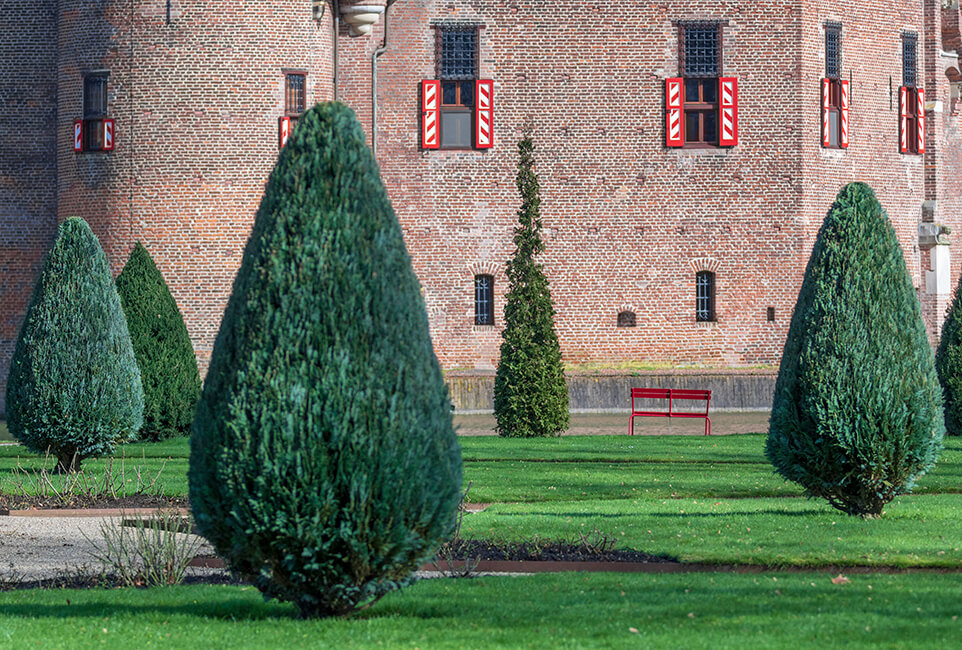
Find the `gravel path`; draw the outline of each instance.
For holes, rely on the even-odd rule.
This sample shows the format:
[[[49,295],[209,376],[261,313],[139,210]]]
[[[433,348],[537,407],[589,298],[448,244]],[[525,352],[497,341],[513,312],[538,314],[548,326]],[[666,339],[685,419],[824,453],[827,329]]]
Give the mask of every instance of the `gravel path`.
[[[93,544],[103,545],[102,525],[119,526],[122,517],[52,517],[0,516],[0,582],[47,579],[75,573],[79,570],[99,574],[103,565],[92,556]],[[199,553],[213,553],[205,542],[200,549]],[[210,571],[202,569],[190,569],[196,573]]]

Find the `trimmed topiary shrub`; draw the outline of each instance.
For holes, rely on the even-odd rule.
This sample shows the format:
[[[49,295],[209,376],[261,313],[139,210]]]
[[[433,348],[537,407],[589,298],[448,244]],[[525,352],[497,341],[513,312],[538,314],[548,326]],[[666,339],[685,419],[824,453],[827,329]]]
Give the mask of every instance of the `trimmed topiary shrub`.
[[[132,251],[125,267],[117,279],[117,288],[126,318],[143,385],[144,397],[144,414],[140,437],[145,440],[155,441],[189,434],[201,386],[196,360],[184,320],[160,272],[146,249],[138,242]]]
[[[85,220],[71,217],[60,225],[56,240],[46,259],[25,317],[11,363],[6,396],[6,414],[9,431],[29,450],[57,457],[57,471],[76,471],[83,459],[111,453],[117,444],[134,439],[142,422],[143,400],[141,380],[117,291],[101,246]]]
[[[270,177],[214,348],[194,424],[189,475],[190,499],[198,528],[234,571],[253,581],[266,597],[295,602],[303,616],[345,615],[408,582],[413,571],[432,555],[453,529],[460,496],[462,465],[447,392],[431,343],[426,312],[397,221],[359,123],[350,109],[337,102],[317,105],[302,116]]]
[[[516,183],[522,198],[522,205],[518,213],[520,225],[514,229],[515,252],[507,267],[509,286],[505,301],[503,339],[494,387],[494,403],[498,434],[503,437],[532,437],[560,435],[569,425],[569,403],[560,347],[554,327],[554,310],[547,281],[542,265],[535,261],[535,256],[544,251],[541,229],[539,183],[534,170],[533,142],[529,134],[518,143],[519,161]]]
[[[962,435],[962,278],[960,278],[960,286],[956,290],[953,302],[947,312],[935,357],[936,367],[944,397],[944,408],[946,432],[951,435]]]
[[[775,390],[766,453],[780,475],[803,486],[809,495],[826,499],[833,507],[852,515],[879,516],[884,505],[898,495],[910,491],[916,480],[934,465],[942,445],[944,429],[940,388],[917,297],[894,231],[870,186],[854,182],[841,190],[818,235],[790,325]]]

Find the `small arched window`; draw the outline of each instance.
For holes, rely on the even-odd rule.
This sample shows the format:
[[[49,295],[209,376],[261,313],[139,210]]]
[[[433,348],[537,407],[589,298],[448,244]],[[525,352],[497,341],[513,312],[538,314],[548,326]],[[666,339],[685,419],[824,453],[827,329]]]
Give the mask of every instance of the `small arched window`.
[[[696,274],[696,321],[701,322],[712,322],[716,320],[715,307],[715,274],[709,271],[701,271]]]
[[[494,325],[494,305],[493,296],[494,278],[490,275],[477,275],[474,282],[475,292],[475,325]]]
[[[632,311],[627,310],[619,313],[617,317],[617,327],[636,327],[636,314]]]

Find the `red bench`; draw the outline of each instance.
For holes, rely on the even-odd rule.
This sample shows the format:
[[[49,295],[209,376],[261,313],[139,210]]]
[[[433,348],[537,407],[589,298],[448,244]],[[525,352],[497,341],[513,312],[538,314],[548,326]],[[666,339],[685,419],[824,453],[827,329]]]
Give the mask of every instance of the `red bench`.
[[[710,435],[711,425],[708,413],[711,396],[711,390],[663,389],[631,388],[632,413],[629,419],[629,435],[633,435],[633,418],[639,416],[702,418],[706,420],[705,429],[705,436]],[[681,412],[673,411],[673,404],[674,400],[700,400],[705,402],[705,412]],[[640,399],[654,399],[667,400],[667,411],[653,411],[636,408],[636,402]]]

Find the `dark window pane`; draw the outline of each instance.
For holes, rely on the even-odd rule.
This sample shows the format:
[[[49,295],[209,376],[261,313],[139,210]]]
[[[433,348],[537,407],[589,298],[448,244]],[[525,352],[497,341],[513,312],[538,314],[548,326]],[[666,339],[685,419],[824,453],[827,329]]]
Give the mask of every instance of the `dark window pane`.
[[[702,77],[711,77],[718,76],[719,68],[719,29],[717,24],[705,24],[703,25],[687,25],[683,27],[684,39],[684,76],[689,77],[697,76]]]
[[[454,82],[446,82],[442,84],[442,103],[446,105],[457,105],[457,98],[458,84]]]
[[[717,80],[712,79],[702,81],[702,93],[703,101],[709,103],[713,103],[717,102]]]
[[[704,142],[711,143],[717,143],[717,113],[713,111],[707,111],[702,113],[703,118],[703,134]]]
[[[826,25],[825,30],[826,77],[831,78],[840,78],[841,74],[841,25],[831,23]]]
[[[629,311],[619,312],[617,319],[617,327],[636,327],[636,313]]]
[[[829,141],[831,147],[839,147],[840,117],[839,111],[834,110],[829,110]]]
[[[685,79],[685,102],[696,102],[700,101],[699,91],[700,81],[697,79]]]
[[[490,325],[494,324],[493,293],[493,277],[489,275],[480,275],[475,277],[475,325]]]
[[[98,151],[102,150],[104,145],[103,140],[103,120],[97,119],[88,119],[84,120],[83,145],[85,151]]]
[[[466,81],[460,83],[460,104],[469,107],[473,107],[474,101],[475,81]]]
[[[700,141],[700,112],[690,111],[685,114],[686,129],[685,138],[687,142],[696,142]]]
[[[466,111],[441,111],[441,144],[443,147],[462,148],[471,148],[472,136],[471,130],[472,117],[470,112]]]
[[[441,79],[454,80],[471,79],[476,78],[478,42],[478,30],[474,27],[466,28],[440,28],[439,74]]]

